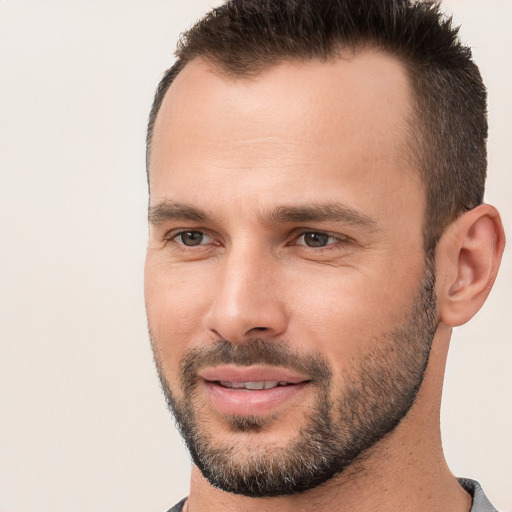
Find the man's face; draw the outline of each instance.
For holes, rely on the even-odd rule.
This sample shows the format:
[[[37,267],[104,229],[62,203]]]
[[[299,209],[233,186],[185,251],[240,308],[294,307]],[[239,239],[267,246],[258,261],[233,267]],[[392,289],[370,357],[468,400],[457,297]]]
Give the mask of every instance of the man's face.
[[[311,488],[342,471],[396,426],[411,407],[422,380],[435,327],[435,303],[432,269],[426,264],[422,243],[424,200],[418,176],[407,160],[407,117],[412,113],[405,73],[398,61],[375,51],[328,63],[280,64],[249,80],[223,78],[201,61],[189,63],[169,89],[156,122],[150,162],[150,235],[146,265],[146,304],[153,349],[163,387],[196,463],[211,483],[228,491],[257,496],[288,494]]]

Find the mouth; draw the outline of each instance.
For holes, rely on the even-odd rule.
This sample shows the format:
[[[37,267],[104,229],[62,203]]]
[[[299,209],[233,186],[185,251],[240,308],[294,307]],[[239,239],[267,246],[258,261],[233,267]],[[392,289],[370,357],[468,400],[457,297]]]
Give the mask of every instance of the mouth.
[[[199,372],[200,382],[212,407],[222,414],[246,416],[259,416],[273,413],[296,404],[300,397],[311,382],[308,376],[296,374],[285,369],[279,368],[226,366],[222,367],[209,368]]]
[[[252,391],[272,389],[279,387],[290,386],[295,384],[284,381],[255,381],[243,382],[221,381],[213,381],[213,383],[229,389],[243,389]]]

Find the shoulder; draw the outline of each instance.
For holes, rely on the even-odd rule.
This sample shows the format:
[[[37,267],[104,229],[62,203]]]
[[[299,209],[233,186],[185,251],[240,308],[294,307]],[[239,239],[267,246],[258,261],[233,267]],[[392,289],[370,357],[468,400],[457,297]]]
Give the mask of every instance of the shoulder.
[[[168,510],[168,512],[181,512],[183,508],[185,502],[187,498],[185,498]]]
[[[477,481],[465,478],[458,478],[459,483],[473,498],[472,508],[471,506],[470,512],[498,512],[496,508],[491,504],[480,485]]]

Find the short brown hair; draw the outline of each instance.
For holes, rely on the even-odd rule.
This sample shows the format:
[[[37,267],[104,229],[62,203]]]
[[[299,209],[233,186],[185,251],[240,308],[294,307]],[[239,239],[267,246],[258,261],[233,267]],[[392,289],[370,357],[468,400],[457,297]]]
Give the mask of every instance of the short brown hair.
[[[424,222],[424,243],[427,253],[432,253],[445,227],[463,212],[482,204],[487,166],[486,143],[487,136],[486,93],[481,76],[468,48],[458,40],[458,27],[453,27],[451,18],[443,16],[438,2],[405,0],[228,0],[223,6],[214,9],[181,36],[176,53],[178,60],[165,74],[158,87],[149,119],[147,138],[148,163],[154,123],[166,92],[176,76],[188,62],[199,57],[206,59],[221,72],[232,77],[251,76],[283,61],[326,60],[336,58],[341,49],[377,48],[400,59],[407,72],[414,98],[414,119],[409,124],[409,149],[420,172],[426,195],[426,214]]]

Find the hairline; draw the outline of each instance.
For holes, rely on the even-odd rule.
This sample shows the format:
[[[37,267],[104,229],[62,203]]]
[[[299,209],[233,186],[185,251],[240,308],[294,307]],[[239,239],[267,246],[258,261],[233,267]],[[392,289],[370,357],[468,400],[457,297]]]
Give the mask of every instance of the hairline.
[[[424,210],[422,231],[424,248],[425,252],[433,254],[440,234],[434,239],[430,236],[428,223],[430,218],[429,213],[430,204],[427,196],[429,184],[424,169],[429,158],[425,140],[427,131],[425,124],[426,120],[422,109],[419,92],[415,86],[414,73],[414,62],[398,52],[391,51],[385,47],[371,40],[347,44],[340,44],[326,56],[301,56],[285,55],[268,60],[264,65],[255,66],[246,70],[231,70],[221,60],[202,53],[190,59],[178,59],[164,74],[164,79],[168,79],[163,90],[159,89],[150,113],[146,141],[146,167],[148,190],[150,194],[150,157],[155,125],[165,98],[176,79],[186,66],[200,60],[206,64],[210,71],[227,80],[246,79],[257,78],[266,71],[283,64],[298,64],[312,62],[327,63],[341,59],[342,52],[351,51],[356,55],[361,52],[374,50],[395,59],[403,69],[406,78],[407,96],[409,103],[409,112],[403,120],[403,141],[397,166],[402,162],[407,168],[404,172],[412,171],[419,185],[424,202]],[[455,219],[451,218],[446,221],[444,228]]]
[[[219,60],[207,55],[198,55],[185,61],[181,59],[177,60],[164,74],[164,78],[168,77],[173,72],[164,90],[158,92],[150,113],[146,141],[146,168],[149,187],[149,162],[151,154],[151,150],[156,122],[165,98],[176,79],[186,66],[194,62],[203,61],[211,72],[226,80],[247,79],[257,78],[266,71],[284,64],[301,64],[311,62],[327,63],[342,59],[341,52],[350,51],[357,53],[374,50],[395,59],[401,66],[407,79],[408,98],[410,99],[410,115],[405,118],[405,127],[412,128],[413,127],[421,129],[424,122],[421,118],[419,101],[412,77],[412,66],[406,58],[379,45],[370,41],[348,45],[341,45],[326,57],[320,56],[307,57],[295,56],[285,56],[269,60],[265,65],[255,66],[245,71],[232,71]],[[420,166],[420,160],[416,154],[418,142],[410,140],[406,144],[408,163],[412,163],[416,167]],[[420,175],[422,184],[425,184],[423,179]]]

